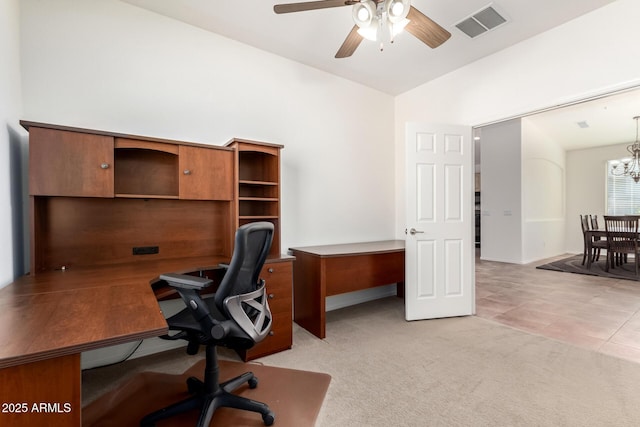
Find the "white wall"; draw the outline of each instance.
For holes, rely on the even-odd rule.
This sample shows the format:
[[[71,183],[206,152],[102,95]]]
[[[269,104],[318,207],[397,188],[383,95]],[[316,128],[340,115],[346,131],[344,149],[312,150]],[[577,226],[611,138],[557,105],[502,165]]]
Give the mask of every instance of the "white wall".
[[[115,0],[91,2],[69,0],[41,1],[22,1],[22,52],[24,119],[37,121],[221,145],[233,137],[261,140],[285,145],[282,160],[282,247],[386,239],[394,237],[394,174],[393,107],[393,98],[385,94],[194,27]]]
[[[559,144],[541,131],[527,118],[523,118],[521,122],[522,126],[522,246],[522,263],[528,263],[560,254],[565,252],[565,151]]]
[[[487,260],[516,263],[520,263],[522,258],[522,206],[521,195],[522,183],[521,179],[522,169],[521,119],[514,119],[481,128],[481,250],[481,258]]]
[[[20,211],[21,207],[21,174],[20,149],[21,133],[18,129],[21,110],[20,80],[19,31],[19,0],[9,0],[0,2],[0,56],[3,64],[0,68],[0,243],[0,287],[4,286],[14,280],[15,276],[22,274],[22,232]]]
[[[479,125],[606,92],[616,88],[628,87],[640,82],[640,55],[634,55],[640,35],[640,27],[636,24],[640,13],[640,2],[636,0],[620,0],[503,51],[477,61],[401,95],[396,98],[395,138],[396,142],[396,179],[397,215],[396,236],[403,236],[405,196],[404,189],[404,124],[409,121]]]
[[[566,180],[567,197],[566,222],[566,251],[572,253],[582,253],[583,248],[581,226],[579,221],[579,215],[597,215],[600,219],[600,224],[603,228],[602,216],[606,213],[606,164],[607,160],[619,159],[626,150],[627,144],[619,144],[588,149],[568,151],[566,155],[566,169],[567,173]]]
[[[536,261],[560,254],[565,252],[565,151],[525,117],[521,119],[513,119],[481,127],[476,132],[481,138],[481,259],[522,264]]]

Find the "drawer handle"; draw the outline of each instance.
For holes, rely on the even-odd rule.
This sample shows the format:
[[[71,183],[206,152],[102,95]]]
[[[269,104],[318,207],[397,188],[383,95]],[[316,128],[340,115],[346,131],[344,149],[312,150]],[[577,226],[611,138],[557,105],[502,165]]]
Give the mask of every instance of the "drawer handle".
[[[274,331],[271,330],[268,334],[270,336],[271,336],[275,335]]]
[[[103,169],[108,169],[110,167],[109,163],[105,163],[107,162],[103,163],[99,166]]]
[[[186,169],[183,171],[184,176],[185,175],[191,175],[192,172],[190,171],[192,170]]]
[[[272,293],[270,293],[269,295],[268,293],[268,298],[271,299],[272,299],[276,296]]]
[[[269,273],[273,273],[274,269],[273,271],[273,268],[269,268],[268,271]]]

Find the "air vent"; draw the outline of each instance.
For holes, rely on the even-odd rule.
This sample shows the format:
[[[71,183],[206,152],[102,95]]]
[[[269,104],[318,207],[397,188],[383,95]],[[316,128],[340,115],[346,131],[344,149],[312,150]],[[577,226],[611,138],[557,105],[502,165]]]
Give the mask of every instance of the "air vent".
[[[455,25],[469,37],[474,38],[481,34],[493,29],[506,22],[506,19],[502,16],[491,6],[487,6],[487,7]]]

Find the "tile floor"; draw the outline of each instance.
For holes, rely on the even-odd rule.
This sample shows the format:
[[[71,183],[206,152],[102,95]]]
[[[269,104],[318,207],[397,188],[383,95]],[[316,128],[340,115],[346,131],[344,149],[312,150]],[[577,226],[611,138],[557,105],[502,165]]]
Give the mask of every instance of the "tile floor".
[[[512,327],[566,342],[578,346],[640,363],[640,283],[628,280],[617,280],[577,274],[540,270],[535,267],[551,260],[563,258],[568,255],[524,265],[509,264],[476,259],[476,303],[477,315]]]

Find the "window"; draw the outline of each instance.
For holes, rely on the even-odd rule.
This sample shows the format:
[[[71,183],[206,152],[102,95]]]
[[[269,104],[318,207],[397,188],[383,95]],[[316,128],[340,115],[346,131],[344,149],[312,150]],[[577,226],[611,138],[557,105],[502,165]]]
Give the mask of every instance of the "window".
[[[606,209],[608,215],[640,215],[640,182],[636,183],[629,175],[615,176],[611,174],[611,168],[613,163],[619,163],[619,160],[612,160],[607,162],[607,205]]]

